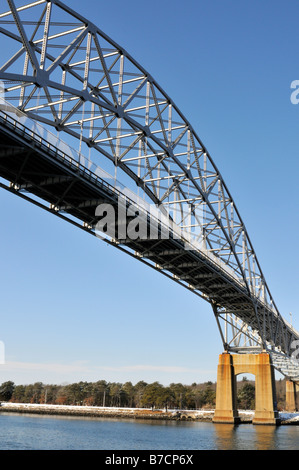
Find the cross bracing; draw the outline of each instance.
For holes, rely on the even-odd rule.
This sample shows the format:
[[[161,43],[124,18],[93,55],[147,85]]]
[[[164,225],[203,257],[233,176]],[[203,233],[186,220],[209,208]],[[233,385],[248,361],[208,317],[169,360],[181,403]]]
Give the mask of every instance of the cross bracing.
[[[195,244],[192,250],[177,240],[161,240],[155,244],[142,240],[114,240],[117,247],[123,246],[137,253],[139,259],[150,263],[163,273],[170,272],[172,277],[211,303],[225,345],[232,350],[254,347],[277,351],[289,358],[292,344],[298,335],[280,315],[266,282],[246,229],[231,195],[217,167],[193,128],[171,99],[144,68],[94,24],[58,0],[19,1],[7,0],[7,7],[2,6],[0,16],[0,40],[1,48],[0,79],[3,83],[5,99],[30,119],[56,131],[75,145],[80,155],[88,151],[89,161],[113,174],[123,185],[143,198],[146,204],[155,204],[171,222]],[[21,141],[17,146],[11,143],[1,147],[0,163],[8,165],[10,155],[24,155],[16,173],[1,171],[2,176],[13,179],[11,189],[23,194],[32,192],[46,197],[45,189],[59,186],[63,191],[54,203],[50,196],[52,207],[58,215],[74,209],[74,195],[71,202],[66,199],[78,182],[70,174],[44,175],[38,182],[25,178],[25,169],[32,157],[32,153],[24,153]],[[97,204],[106,199],[94,194],[92,199],[76,201],[76,216],[93,229],[97,220],[94,211]],[[84,219],[89,208],[89,220]],[[228,328],[232,335],[228,341]],[[240,346],[241,337],[244,346]]]

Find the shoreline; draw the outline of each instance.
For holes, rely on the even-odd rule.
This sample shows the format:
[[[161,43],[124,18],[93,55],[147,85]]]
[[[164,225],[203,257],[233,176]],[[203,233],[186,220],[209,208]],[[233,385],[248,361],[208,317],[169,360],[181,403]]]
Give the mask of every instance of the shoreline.
[[[25,404],[2,402],[0,405],[0,413],[9,413],[32,414],[59,416],[65,416],[99,418],[126,419],[140,419],[182,421],[213,422],[214,410],[158,410],[154,410],[142,408],[122,408],[108,407],[84,406],[58,405],[36,404]],[[279,412],[282,425],[290,424],[295,425],[299,425],[299,413]],[[241,424],[247,424],[251,423],[254,416],[254,411],[239,410],[239,415],[241,420]]]
[[[0,406],[0,412],[6,412],[48,415],[73,416],[88,417],[110,418],[125,419],[143,419],[166,420],[193,420],[213,421],[214,410],[203,411],[187,410],[171,410],[167,411],[160,409],[150,410],[152,409],[138,408],[122,408],[110,407],[59,405],[33,404],[2,403]]]

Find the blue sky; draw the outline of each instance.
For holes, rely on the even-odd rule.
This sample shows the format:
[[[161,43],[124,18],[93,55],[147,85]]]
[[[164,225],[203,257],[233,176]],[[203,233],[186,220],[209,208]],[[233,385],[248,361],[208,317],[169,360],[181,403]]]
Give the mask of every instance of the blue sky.
[[[185,0],[140,2],[133,0],[108,2],[88,0],[82,1],[64,1],[84,16],[93,20],[101,29],[129,52],[156,80],[182,111],[204,143],[223,176],[245,223],[270,289],[280,311],[287,320],[291,311],[294,326],[299,330],[298,287],[298,196],[299,106],[291,103],[291,81],[299,80],[298,21],[299,6],[297,1],[259,0]],[[9,380],[19,383],[68,383],[81,380],[138,381],[182,382],[187,384],[216,379],[218,356],[222,351],[222,344],[210,306],[191,293],[115,249],[12,195],[2,191],[0,195],[1,321],[0,339],[4,342],[6,363],[0,366],[0,383]]]

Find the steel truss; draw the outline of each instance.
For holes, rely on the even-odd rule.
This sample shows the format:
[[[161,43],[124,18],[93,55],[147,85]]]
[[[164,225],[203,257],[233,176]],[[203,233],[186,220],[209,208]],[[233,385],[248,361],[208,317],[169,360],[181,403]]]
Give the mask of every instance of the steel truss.
[[[137,192],[147,201],[157,206],[212,259],[220,263],[249,301],[239,302],[240,293],[228,291],[227,285],[214,284],[207,295],[204,288],[208,279],[202,279],[191,286],[196,293],[201,292],[203,297],[211,303],[225,348],[237,352],[259,351],[263,349],[270,351],[278,369],[287,375],[285,367],[280,366],[291,358],[292,344],[299,336],[281,316],[272,297],[246,229],[231,195],[217,167],[191,125],[170,98],[144,68],[94,24],[58,0],[39,0],[30,2],[23,0],[7,0],[7,9],[0,14],[0,40],[1,50],[0,79],[4,84],[5,99],[32,119],[52,128],[77,144],[80,152],[88,152],[91,160],[120,178],[123,184]],[[184,271],[176,276],[180,279],[195,279]],[[167,266],[164,256],[160,254],[161,267]],[[299,376],[292,363],[292,377]],[[63,207],[57,207],[57,212],[63,211]],[[142,251],[142,258],[146,258],[146,252]]]

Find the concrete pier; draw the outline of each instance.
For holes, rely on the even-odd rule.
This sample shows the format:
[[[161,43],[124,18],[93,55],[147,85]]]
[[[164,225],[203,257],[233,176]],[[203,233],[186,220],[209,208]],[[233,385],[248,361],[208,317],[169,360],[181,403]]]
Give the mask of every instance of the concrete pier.
[[[286,380],[286,411],[290,412],[294,412],[298,411],[298,399],[297,395],[299,390],[299,384],[296,382],[290,380]]]
[[[231,354],[225,352],[219,356],[219,362],[217,376],[216,403],[216,408],[213,422],[220,423],[232,423],[236,424],[240,421],[237,409],[236,384],[236,378],[238,374],[247,373],[255,374],[255,400],[256,406],[253,424],[263,424],[278,425],[280,422],[277,409],[275,385],[274,371],[269,354],[265,353],[257,354]]]

